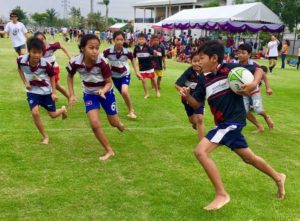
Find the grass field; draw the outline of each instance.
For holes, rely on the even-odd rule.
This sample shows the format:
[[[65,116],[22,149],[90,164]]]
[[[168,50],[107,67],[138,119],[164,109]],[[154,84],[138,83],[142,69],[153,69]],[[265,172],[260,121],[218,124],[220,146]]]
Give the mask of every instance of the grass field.
[[[283,71],[277,67],[269,78],[274,92],[273,96],[264,96],[264,106],[275,122],[275,129],[259,134],[250,133],[255,129],[253,125],[248,124],[244,131],[247,140],[254,152],[266,159],[271,165],[288,176],[286,187],[287,195],[285,201],[278,201],[275,197],[276,188],[272,180],[244,163],[234,154],[225,147],[221,147],[212,154],[220,170],[227,190],[231,194],[232,202],[217,212],[206,212],[201,208],[212,200],[214,192],[211,183],[193,155],[193,150],[198,141],[196,133],[189,124],[178,95],[174,88],[174,83],[177,78],[189,65],[168,60],[166,73],[162,83],[161,98],[155,98],[153,90],[149,99],[144,101],[141,83],[133,76],[130,90],[135,110],[138,116],[137,120],[130,120],[126,117],[127,111],[124,103],[119,94],[116,95],[120,117],[127,127],[127,131],[122,134],[108,125],[105,115],[101,111],[100,116],[105,131],[117,155],[106,162],[99,162],[98,156],[102,153],[102,149],[90,129],[85,113],[82,98],[69,112],[69,118],[65,121],[50,119],[43,110],[42,117],[50,137],[50,144],[46,146],[40,144],[40,136],[32,121],[23,86],[16,70],[16,55],[8,39],[0,39],[0,169],[0,220],[94,220],[117,221],[121,220],[136,221],[200,221],[300,221],[300,115],[300,72],[290,67]],[[66,70],[67,58],[59,51],[57,55],[61,70],[61,81],[66,87]],[[213,127],[212,116],[207,106],[205,120],[207,130]],[[67,47],[73,55],[79,53],[75,43],[66,43]],[[76,76],[76,94],[81,99],[82,93],[78,76]],[[58,106],[67,104],[67,100],[60,95]],[[101,49],[108,46],[104,44]]]

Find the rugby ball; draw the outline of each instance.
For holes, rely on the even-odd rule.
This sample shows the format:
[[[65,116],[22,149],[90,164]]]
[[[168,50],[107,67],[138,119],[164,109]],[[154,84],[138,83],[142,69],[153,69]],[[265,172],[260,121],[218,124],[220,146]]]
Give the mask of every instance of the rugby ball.
[[[250,83],[254,80],[254,76],[253,75],[248,69],[241,67],[237,67],[235,68],[234,68],[229,72],[228,77],[229,85],[232,91],[236,93],[237,91],[242,90],[241,85],[245,84]]]

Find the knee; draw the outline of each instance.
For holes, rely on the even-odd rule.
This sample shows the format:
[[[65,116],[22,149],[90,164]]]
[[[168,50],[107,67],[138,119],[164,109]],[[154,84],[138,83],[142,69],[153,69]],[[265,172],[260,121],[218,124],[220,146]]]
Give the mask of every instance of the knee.
[[[198,125],[202,125],[204,122],[203,118],[196,118],[195,120],[195,124]]]
[[[202,159],[208,156],[206,152],[202,150],[204,149],[200,147],[202,146],[199,146],[199,145],[195,148],[194,153],[195,157],[199,160],[201,161]]]
[[[98,130],[101,126],[100,122],[96,121],[91,121],[90,126],[91,124],[91,128],[94,132]]]
[[[112,127],[118,127],[120,123],[118,123],[120,122],[116,120],[113,120],[109,121],[109,122]]]
[[[247,164],[252,164],[250,165],[254,164],[255,161],[257,157],[258,156],[255,155],[251,156],[243,157],[242,160]]]
[[[33,117],[39,117],[40,115],[38,109],[32,109],[32,111],[31,112]]]

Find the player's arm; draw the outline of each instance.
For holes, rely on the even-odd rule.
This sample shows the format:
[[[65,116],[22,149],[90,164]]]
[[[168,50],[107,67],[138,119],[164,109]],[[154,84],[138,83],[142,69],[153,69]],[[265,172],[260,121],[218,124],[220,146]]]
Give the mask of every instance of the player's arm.
[[[29,90],[31,89],[31,87],[29,83],[30,82],[27,82],[23,72],[22,72],[20,68],[18,68],[18,71],[21,79],[26,89]]]
[[[142,77],[138,72],[136,65],[136,60],[137,59],[133,58],[130,60],[134,71],[138,79],[141,80],[142,78]]]
[[[201,103],[193,97],[190,93],[190,88],[188,87],[182,87],[180,91],[181,96],[185,97],[187,101],[188,104],[194,109],[198,109],[200,107]]]
[[[272,95],[273,92],[270,86],[270,84],[266,73],[264,71],[263,75],[263,79],[262,79],[264,82],[266,90],[266,92],[268,95]]]
[[[103,89],[99,90],[98,93],[99,95],[105,99],[106,99],[105,93],[106,94],[112,87],[112,79],[113,78],[109,77],[105,79],[105,87],[104,85]]]
[[[166,59],[165,50],[164,50],[162,59],[163,63],[163,69],[166,70]]]
[[[74,86],[74,75],[69,73],[67,78],[67,82],[69,94],[70,95],[68,103],[68,107],[71,108],[72,108],[72,106],[73,102],[77,100],[76,95],[75,97]]]
[[[55,76],[53,75],[51,76],[50,77],[50,84],[51,82],[52,92],[51,97],[53,101],[56,101],[58,98],[56,91],[56,87]]]
[[[68,58],[70,61],[71,57],[71,56],[69,52],[64,45],[60,45],[60,46],[62,50]]]
[[[257,67],[255,70],[254,76],[254,80],[250,83],[241,85],[241,86],[243,89],[238,91],[239,94],[244,95],[250,95],[253,90],[255,90],[255,89],[261,80],[263,76],[264,73],[262,69]]]

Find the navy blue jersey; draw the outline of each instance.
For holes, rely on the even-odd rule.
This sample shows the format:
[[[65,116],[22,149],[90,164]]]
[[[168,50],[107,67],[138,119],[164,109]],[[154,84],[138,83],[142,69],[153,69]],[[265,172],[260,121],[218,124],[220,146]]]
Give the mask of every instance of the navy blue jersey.
[[[192,68],[194,67],[189,67],[177,80],[175,84],[181,87],[189,87],[191,90],[191,95],[194,92],[199,80],[199,74]]]
[[[192,94],[195,99],[203,104],[206,98],[209,105],[215,121],[215,124],[218,125],[221,123],[239,123],[245,126],[246,122],[246,112],[244,107],[243,98],[242,96],[236,94],[230,89],[228,79],[227,79],[229,71],[232,69],[239,66],[238,64],[222,64],[216,73],[209,73],[199,76],[199,81],[194,93]],[[254,74],[256,68],[254,65],[248,65],[244,68],[246,68]]]
[[[153,69],[152,60],[153,53],[153,49],[148,45],[140,46],[141,45],[136,45],[134,49],[134,53],[133,54],[136,59],[136,57],[138,58],[139,66],[139,70],[142,71],[147,71]]]
[[[163,68],[163,62],[162,64],[163,59],[165,56],[165,48],[161,45],[156,45],[158,46],[153,45],[152,48],[154,50],[157,52],[157,55],[152,57],[152,64],[155,70],[162,70]]]

